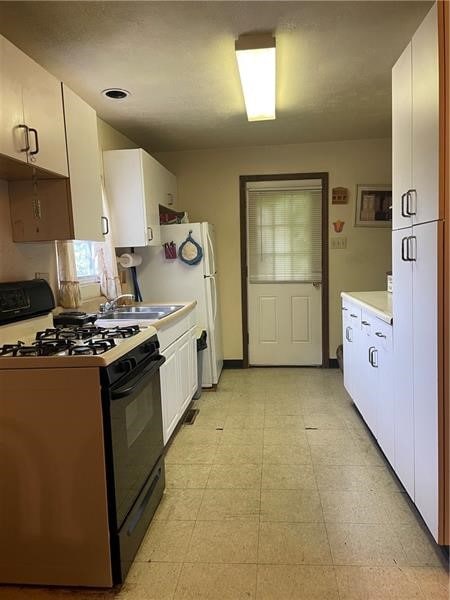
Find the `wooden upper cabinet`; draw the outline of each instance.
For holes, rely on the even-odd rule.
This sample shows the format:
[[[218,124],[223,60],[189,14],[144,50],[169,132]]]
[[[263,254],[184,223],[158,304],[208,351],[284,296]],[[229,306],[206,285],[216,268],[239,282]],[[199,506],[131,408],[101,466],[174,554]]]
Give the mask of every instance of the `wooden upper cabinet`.
[[[25,72],[26,56],[5,38],[0,35],[0,153],[21,162],[27,163],[27,136],[24,122],[22,92],[23,83],[21,75]]]
[[[439,84],[438,21],[437,5],[435,4],[426,16],[392,70],[392,140],[393,162],[393,229],[401,229],[441,218],[439,196]]]
[[[103,215],[100,167],[100,158],[97,131],[97,119],[95,111],[67,87],[63,86],[66,131],[67,135],[67,153],[69,161],[69,179],[28,179],[9,182],[10,207],[13,237],[14,242],[27,242],[71,239],[95,241],[103,241],[109,225]]]
[[[62,101],[59,81],[5,38],[1,36],[0,89],[1,114],[0,121],[0,152],[6,156],[38,167],[52,174],[64,177],[68,177],[68,171]]]
[[[142,149],[108,150],[103,153],[106,192],[111,209],[112,226],[114,231],[114,238],[116,247],[130,247],[157,246],[161,245],[159,215],[159,204],[166,204],[170,194],[176,193],[176,178],[150,155]]]
[[[412,38],[412,185],[416,197],[413,201],[413,224],[419,224],[440,219],[439,202],[439,70],[438,47],[438,19],[437,4],[434,4]]]
[[[411,163],[412,153],[412,71],[411,67],[412,53],[412,46],[411,41],[397,61],[392,70],[392,162],[393,171],[392,180],[392,208],[393,230],[412,226],[412,217],[405,212],[406,204],[406,193],[412,186],[412,167]]]
[[[98,141],[97,116],[95,111],[63,83],[62,88],[63,94],[70,181],[70,190],[73,220],[73,234],[75,239],[95,241],[103,241],[108,224],[103,216],[100,155]]]

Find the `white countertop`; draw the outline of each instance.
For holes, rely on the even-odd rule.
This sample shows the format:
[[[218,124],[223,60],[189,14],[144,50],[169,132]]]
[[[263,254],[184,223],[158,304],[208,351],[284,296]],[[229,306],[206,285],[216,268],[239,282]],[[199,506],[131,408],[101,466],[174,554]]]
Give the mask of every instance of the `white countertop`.
[[[368,291],[366,292],[341,292],[341,297],[357,304],[366,309],[371,310],[378,318],[392,325],[393,318],[392,305],[392,294],[386,291]]]

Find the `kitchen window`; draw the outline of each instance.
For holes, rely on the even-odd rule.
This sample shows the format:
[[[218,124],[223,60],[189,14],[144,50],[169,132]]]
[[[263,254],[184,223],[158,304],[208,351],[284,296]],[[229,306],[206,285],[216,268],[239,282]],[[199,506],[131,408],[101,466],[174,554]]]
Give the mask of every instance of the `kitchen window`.
[[[99,280],[96,263],[96,242],[86,241],[73,241],[77,277],[81,284],[94,282],[98,282]]]
[[[249,283],[267,283],[290,282],[306,283],[321,280],[322,268],[322,188],[303,183],[304,188],[289,181],[290,188],[255,188],[247,190],[248,205]]]

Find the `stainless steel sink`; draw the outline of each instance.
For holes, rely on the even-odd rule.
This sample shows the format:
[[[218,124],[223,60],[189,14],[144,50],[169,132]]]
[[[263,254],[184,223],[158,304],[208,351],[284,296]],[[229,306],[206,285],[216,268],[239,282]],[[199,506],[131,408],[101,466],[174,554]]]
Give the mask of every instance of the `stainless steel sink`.
[[[150,306],[122,306],[117,308],[113,311],[109,311],[100,315],[99,319],[120,320],[134,320],[138,319],[147,320],[157,320],[169,315],[183,308],[183,305],[152,305]]]

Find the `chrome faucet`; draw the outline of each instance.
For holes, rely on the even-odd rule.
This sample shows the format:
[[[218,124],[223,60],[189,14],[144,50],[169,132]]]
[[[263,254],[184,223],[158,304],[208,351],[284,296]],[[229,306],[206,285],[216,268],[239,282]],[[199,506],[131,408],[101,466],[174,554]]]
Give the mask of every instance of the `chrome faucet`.
[[[115,310],[118,306],[118,301],[125,298],[129,299],[134,300],[134,295],[132,294],[121,294],[112,300],[102,304],[100,304],[99,308],[99,312],[102,313]]]

